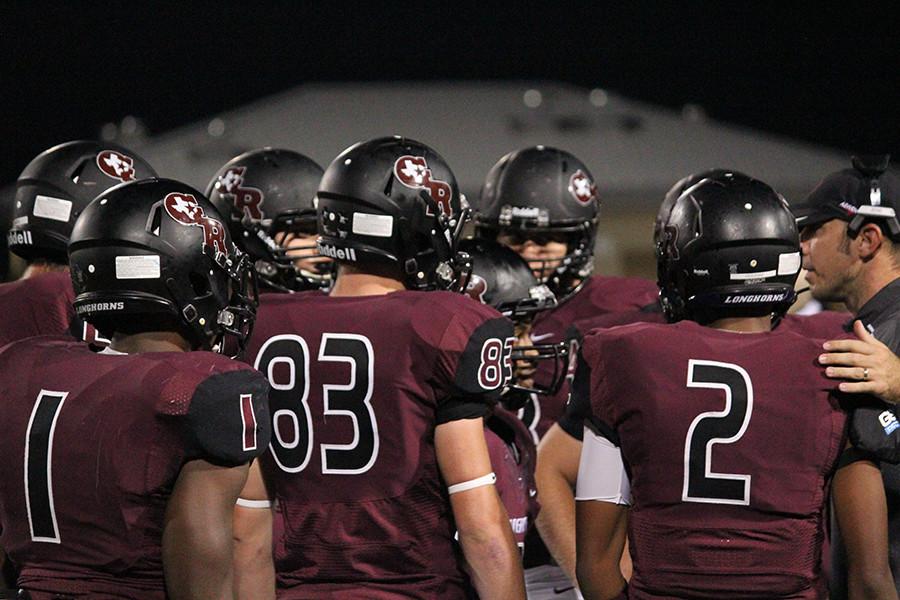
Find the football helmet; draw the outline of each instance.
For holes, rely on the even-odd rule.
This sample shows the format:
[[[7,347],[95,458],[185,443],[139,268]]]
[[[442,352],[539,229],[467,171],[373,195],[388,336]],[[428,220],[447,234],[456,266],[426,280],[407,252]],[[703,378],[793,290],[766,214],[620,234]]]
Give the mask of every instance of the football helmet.
[[[798,231],[785,200],[767,184],[735,171],[716,170],[684,189],[674,202],[662,227],[657,258],[661,303],[668,321],[689,319],[704,323],[725,316],[750,316],[768,312],[779,318],[796,299],[794,284],[800,269],[800,252]]]
[[[145,331],[157,327],[181,331],[196,348],[221,350],[223,334],[235,336],[241,348],[250,334],[257,305],[256,277],[250,259],[233,244],[223,218],[202,194],[187,185],[169,179],[147,179],[111,188],[89,204],[75,224],[69,245],[70,271],[76,296],[74,303],[76,313],[104,333]]]
[[[461,242],[460,248],[469,255],[472,263],[472,271],[465,292],[476,301],[492,306],[516,325],[517,334],[521,335],[520,331],[528,328],[537,313],[553,308],[557,305],[556,297],[548,287],[537,280],[528,264],[516,252],[497,242],[479,239],[468,239]],[[536,383],[528,386],[521,385],[517,377],[523,373],[516,368],[516,377],[508,387],[509,391],[550,395],[556,394],[565,380],[568,360],[568,344],[564,343],[517,345],[512,348],[511,359],[515,365],[530,364],[532,368],[526,370],[528,376],[532,375],[538,360],[554,360],[552,375],[547,385],[543,386]],[[504,402],[511,408],[520,408],[527,397],[508,393],[504,397]]]
[[[712,169],[689,175],[676,182],[667,192],[658,210],[654,225],[653,240],[658,269],[657,278],[658,283],[662,281],[663,275],[658,268],[663,264],[661,260],[664,250],[665,228],[669,215],[679,197],[689,188],[707,178],[723,177],[730,173],[747,177],[742,174],[732,170],[720,169]]]
[[[302,268],[294,263],[300,251],[305,256],[316,253],[315,242],[289,247],[280,242],[283,234],[316,234],[315,195],[324,170],[311,159],[299,153],[284,149],[262,148],[241,154],[222,166],[209,183],[206,192],[210,201],[226,219],[232,238],[254,262],[262,282],[273,289],[293,291],[328,287],[331,276],[331,260],[317,256],[311,260],[311,268]]]
[[[456,248],[469,211],[465,200],[460,194],[455,177],[442,157],[425,144],[395,135],[359,143],[344,151],[326,168],[318,193],[319,252],[340,262],[386,266],[391,269],[399,268],[399,276],[408,289],[428,290],[439,289],[463,291],[470,267],[467,256]]]
[[[541,280],[563,301],[592,273],[599,204],[593,177],[587,167],[570,153],[552,147],[535,146],[508,153],[493,166],[486,177],[474,215],[477,237],[495,240],[501,232],[519,240],[547,238],[565,242],[568,250],[562,260],[528,260],[529,264]]]
[[[11,251],[27,260],[41,259],[60,264],[67,264],[67,246],[72,229],[79,215],[93,199],[115,185],[157,175],[151,166],[131,150],[111,143],[90,141],[73,141],[52,147],[35,157],[23,170],[17,181],[12,226],[8,234],[8,244]]]

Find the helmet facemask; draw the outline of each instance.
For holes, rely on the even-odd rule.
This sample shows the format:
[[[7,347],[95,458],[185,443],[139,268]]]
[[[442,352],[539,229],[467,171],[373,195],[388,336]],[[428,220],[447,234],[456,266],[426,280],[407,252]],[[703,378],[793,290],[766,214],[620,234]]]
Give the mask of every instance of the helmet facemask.
[[[547,285],[561,302],[579,290],[584,281],[592,274],[594,266],[593,251],[595,236],[595,223],[586,223],[581,226],[558,228],[502,227],[495,228],[479,227],[479,236],[500,241],[518,252],[528,264],[538,281]],[[522,253],[522,247],[530,240],[541,247],[553,242],[565,244],[566,248],[562,255],[549,258],[527,258]]]
[[[503,398],[505,404],[512,410],[516,410],[524,404],[528,394],[551,396],[557,394],[566,379],[570,346],[565,342],[532,344],[517,344],[512,347],[510,358],[515,367],[514,376]],[[557,306],[557,299],[546,285],[540,284],[530,289],[530,298],[519,301],[512,306],[501,306],[498,310],[515,324],[516,338],[521,339],[525,333],[530,333],[531,326],[536,315]],[[533,378],[540,361],[552,361],[553,368],[549,377],[544,384],[537,382]],[[521,385],[521,379],[532,379],[531,385]]]
[[[317,242],[318,235],[315,212],[303,211],[287,211],[276,216],[267,230],[275,242],[275,246],[272,250],[272,263],[279,273],[281,281],[285,282],[285,286],[294,291],[316,289],[328,290],[333,283],[335,264],[333,260],[319,253]]]
[[[527,264],[515,251],[497,242],[478,239],[463,240],[463,248],[471,254],[475,269],[465,293],[476,301],[492,306],[515,325],[516,341],[511,348],[511,362],[513,366],[513,377],[507,385],[502,398],[503,403],[512,410],[520,409],[532,393],[547,395],[556,394],[566,376],[568,351],[565,344],[535,344],[530,341],[523,343],[530,335],[531,326],[536,315],[557,306],[556,296],[546,285],[537,281]],[[546,360],[554,360],[550,381],[535,382],[534,377],[540,362]]]

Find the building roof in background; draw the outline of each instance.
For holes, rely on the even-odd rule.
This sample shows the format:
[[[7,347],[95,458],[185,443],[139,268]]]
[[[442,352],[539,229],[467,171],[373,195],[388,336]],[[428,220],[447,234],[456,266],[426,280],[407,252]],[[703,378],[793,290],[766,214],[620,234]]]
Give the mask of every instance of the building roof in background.
[[[706,119],[701,108],[689,106],[680,112],[633,101],[604,91],[551,82],[344,83],[304,85],[150,139],[137,150],[162,174],[203,188],[219,166],[240,152],[262,146],[284,147],[305,153],[323,165],[355,141],[396,133],[428,143],[447,158],[465,192],[476,195],[490,166],[509,150],[536,144],[559,146],[580,157],[594,173],[602,197],[627,198],[643,210],[654,209],[666,188],[690,172],[716,167],[731,167],[765,180],[791,199],[810,190],[825,174],[847,166],[848,158],[840,152]]]

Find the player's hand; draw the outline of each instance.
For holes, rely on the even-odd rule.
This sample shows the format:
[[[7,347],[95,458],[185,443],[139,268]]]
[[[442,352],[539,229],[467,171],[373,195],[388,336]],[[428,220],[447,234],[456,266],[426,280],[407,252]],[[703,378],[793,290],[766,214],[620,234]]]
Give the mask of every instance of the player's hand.
[[[872,394],[893,405],[900,403],[900,358],[896,355],[884,344],[876,339],[865,327],[861,321],[856,320],[853,325],[853,329],[858,339],[833,340],[826,342],[823,347],[828,352],[819,356],[819,362],[827,367],[825,371],[827,377],[844,380],[838,385],[842,392]]]

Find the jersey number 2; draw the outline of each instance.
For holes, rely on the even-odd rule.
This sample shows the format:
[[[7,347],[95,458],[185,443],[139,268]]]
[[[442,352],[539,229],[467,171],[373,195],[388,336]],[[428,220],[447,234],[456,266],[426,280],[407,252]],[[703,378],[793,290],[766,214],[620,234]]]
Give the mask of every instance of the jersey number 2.
[[[711,470],[712,450],[716,444],[734,444],[745,434],[751,418],[753,405],[753,388],[748,373],[738,365],[727,363],[691,359],[688,366],[687,388],[700,388],[719,389],[725,392],[725,410],[700,413],[692,422],[687,433],[684,449],[684,477],[682,501],[689,502],[743,505],[749,505],[751,476],[743,474],[715,473]]]
[[[322,472],[326,474],[361,474],[369,470],[377,458],[379,447],[379,439],[377,421],[371,402],[374,380],[374,357],[370,339],[360,335],[323,333],[320,344],[318,362],[346,362],[350,367],[349,381],[341,384],[323,384],[322,388],[325,419],[329,415],[351,418],[354,434],[353,440],[345,444],[320,444]],[[282,470],[291,473],[303,472],[312,457],[314,435],[308,397],[310,390],[310,353],[306,341],[300,336],[287,334],[272,337],[261,347],[254,366],[266,376],[271,386],[269,397],[273,423],[273,436],[271,447],[275,461]],[[279,364],[284,364],[290,374],[286,382],[277,382],[274,371]],[[292,434],[284,437],[282,425],[288,425],[285,429]]]

